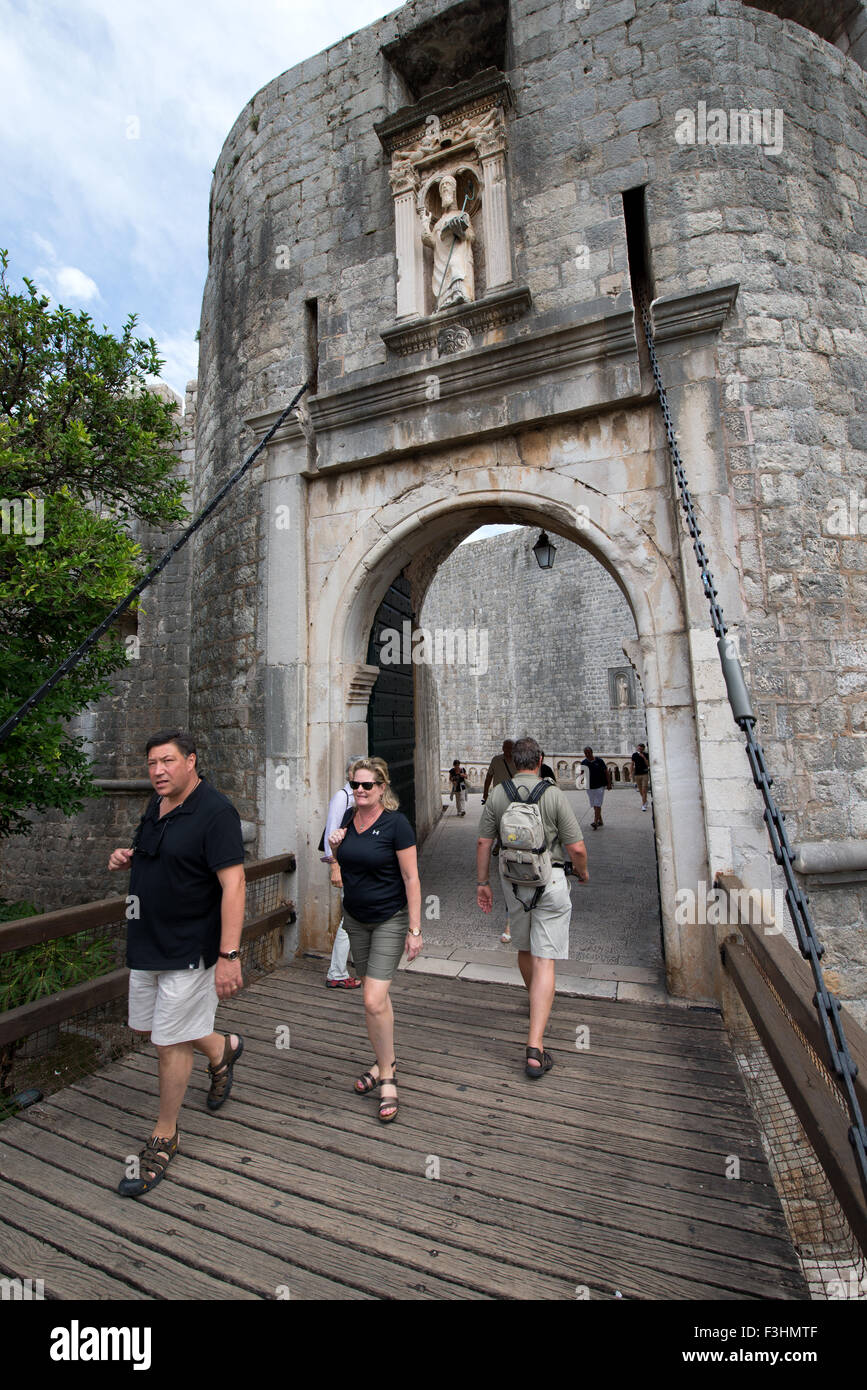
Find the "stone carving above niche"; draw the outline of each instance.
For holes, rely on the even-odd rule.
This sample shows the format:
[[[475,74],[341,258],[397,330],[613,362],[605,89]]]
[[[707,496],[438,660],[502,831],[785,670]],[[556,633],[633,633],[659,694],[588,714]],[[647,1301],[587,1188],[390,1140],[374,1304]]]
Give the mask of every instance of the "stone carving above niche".
[[[472,334],[482,321],[491,327],[524,313],[528,299],[526,289],[510,296],[513,280],[506,165],[507,133],[505,113],[512,101],[503,75],[487,73],[482,80],[433,95],[416,108],[408,108],[376,127],[390,161],[389,179],[394,200],[397,277],[396,323],[382,335],[390,349],[404,355],[437,345],[441,354],[472,347]],[[437,317],[445,312],[449,315],[448,332]],[[474,311],[483,303],[490,306],[487,315]]]

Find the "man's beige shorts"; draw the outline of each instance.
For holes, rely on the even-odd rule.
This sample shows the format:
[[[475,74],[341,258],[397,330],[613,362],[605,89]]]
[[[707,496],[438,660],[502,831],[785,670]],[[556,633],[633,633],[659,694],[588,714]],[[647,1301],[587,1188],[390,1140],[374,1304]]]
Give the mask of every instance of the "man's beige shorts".
[[[526,913],[516,900],[513,886],[501,875],[501,883],[509,915],[509,923],[513,947],[520,951],[528,951],[535,957],[555,959],[569,959],[569,930],[572,907],[568,881],[563,868],[553,868],[550,882],[546,886],[536,906]],[[518,893],[524,902],[531,901],[534,890],[519,886]]]
[[[157,972],[131,969],[129,984],[129,1027],[135,1031],[150,1032],[154,1045],[163,1046],[192,1041],[208,1036],[213,1032],[218,999],[215,986],[215,965],[206,970],[201,959],[198,968]]]

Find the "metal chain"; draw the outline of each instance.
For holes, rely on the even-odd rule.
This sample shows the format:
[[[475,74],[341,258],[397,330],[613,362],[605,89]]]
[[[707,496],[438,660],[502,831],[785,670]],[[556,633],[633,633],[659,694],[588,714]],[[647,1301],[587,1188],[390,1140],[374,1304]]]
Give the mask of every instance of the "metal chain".
[[[746,737],[746,750],[754,783],[763,796],[765,821],[774,858],[781,867],[787,884],[785,898],[801,953],[810,964],[816,989],[813,999],[836,1075],[842,1084],[853,1124],[849,1127],[849,1139],[854,1148],[862,1184],[867,1195],[867,1132],[853,1082],[859,1071],[849,1051],[844,1032],[839,1001],[828,989],[820,962],[825,949],[819,941],[806,899],[794,877],[794,857],[780,813],[770,789],[774,780],[768,775],[763,750],[755,735],[755,717],[734,642],[726,639],[726,628],[685,473],[655,349],[649,308],[644,294],[640,294],[639,304],[654,380],[665,425],[669,451],[706,598],[708,603],[734,719]]]
[[[27,715],[78,663],[115,621],[149,585],[208,518],[253,463],[288,416],[296,407],[304,392],[309,389],[310,383],[306,381],[296,393],[292,401],[285,409],[257,446],[182,534],[128,594],[64,661],[52,674],[0,727],[0,745],[8,738]]]

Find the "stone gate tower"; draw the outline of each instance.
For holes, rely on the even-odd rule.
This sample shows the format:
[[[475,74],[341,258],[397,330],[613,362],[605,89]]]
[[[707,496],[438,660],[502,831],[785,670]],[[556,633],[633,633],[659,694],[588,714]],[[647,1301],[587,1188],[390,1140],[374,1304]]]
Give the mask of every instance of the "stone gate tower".
[[[843,996],[863,1010],[867,969],[859,934],[867,806],[864,598],[864,407],[867,114],[863,5],[844,0],[549,0],[418,0],[275,79],[241,113],[217,162],[212,191],[198,399],[196,501],[204,501],[306,378],[312,387],[300,419],[282,430],[228,506],[219,532],[195,553],[190,706],[214,778],[257,829],[259,854],[297,850],[302,940],[323,945],[333,905],[314,849],[347,752],[365,743],[369,698],[378,675],[369,640],[380,603],[397,585],[415,615],[439,563],[483,521],[520,522],[578,542],[609,570],[629,603],[638,635],[627,651],[646,702],[669,987],[678,994],[712,998],[719,988],[713,928],[677,926],[674,893],[732,870],[749,886],[770,886],[761,809],[725,696],[704,599],[676,500],[634,305],[641,289],[651,298],[661,365],[727,621],[739,644],[766,749]],[[415,813],[421,831],[432,822],[440,796],[423,667],[416,679]]]

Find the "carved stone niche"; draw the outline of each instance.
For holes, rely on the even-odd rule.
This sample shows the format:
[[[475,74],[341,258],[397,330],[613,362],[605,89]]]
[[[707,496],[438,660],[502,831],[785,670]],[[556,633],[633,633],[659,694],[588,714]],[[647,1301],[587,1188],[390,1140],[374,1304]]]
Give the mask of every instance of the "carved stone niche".
[[[514,285],[509,221],[506,164],[507,134],[505,115],[511,104],[509,85],[500,73],[490,72],[457,87],[434,94],[413,108],[406,108],[375,128],[390,159],[390,181],[394,202],[398,274],[395,324],[381,334],[388,347],[402,356],[437,346],[441,355],[472,347],[472,331],[508,322],[529,308],[529,292]]]

